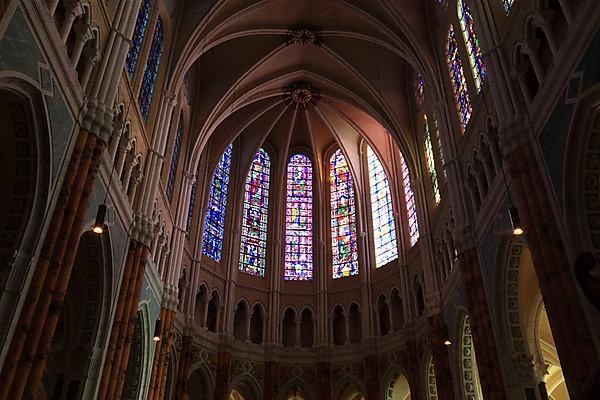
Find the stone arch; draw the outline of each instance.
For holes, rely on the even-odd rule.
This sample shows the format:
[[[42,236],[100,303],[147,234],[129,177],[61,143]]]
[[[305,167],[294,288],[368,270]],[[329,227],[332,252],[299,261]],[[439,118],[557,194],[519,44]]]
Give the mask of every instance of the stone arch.
[[[378,331],[381,336],[385,336],[391,332],[391,325],[389,307],[386,296],[383,293],[379,295],[376,306],[378,325]]]
[[[283,386],[280,390],[279,399],[282,400],[316,400],[317,398],[315,393],[313,387],[306,382],[302,378],[295,377]]]
[[[204,326],[211,332],[216,333],[218,329],[219,322],[219,318],[221,306],[221,297],[218,289],[213,289],[210,299],[208,302],[207,306],[206,321]]]
[[[144,319],[144,314],[142,310],[137,311],[135,327],[133,333],[130,353],[123,390],[121,395],[124,400],[136,400],[140,398],[140,393],[142,389],[142,382],[144,375],[145,352],[146,353],[144,338],[150,334],[150,333],[146,331],[146,325]]]
[[[460,332],[458,336],[460,339],[458,357],[459,357],[461,389],[464,398],[468,400],[481,400],[483,399],[477,366],[469,316],[464,314],[459,325]]]
[[[387,382],[385,387],[384,398],[386,400],[411,400],[411,394],[410,385],[406,374],[399,370],[396,370],[391,373],[384,382]]]
[[[438,400],[438,394],[436,378],[435,373],[435,367],[433,357],[430,351],[425,354],[424,361],[424,378],[425,386],[424,390],[425,394],[427,400]]]
[[[294,347],[297,341],[296,332],[296,310],[291,306],[287,306],[283,314],[281,326],[281,342],[284,347]]]
[[[210,400],[214,398],[214,390],[212,378],[205,365],[199,365],[191,370],[191,372],[187,378],[185,388],[185,392],[190,399],[199,400]]]
[[[352,343],[360,343],[363,337],[362,326],[362,321],[361,308],[358,303],[353,301],[349,306],[347,311],[348,319],[348,326],[347,339]]]
[[[310,348],[314,345],[315,330],[314,313],[311,307],[306,306],[301,310],[300,317],[300,343],[301,347]]]
[[[333,345],[342,345],[346,343],[348,336],[346,330],[346,315],[343,307],[339,304],[334,307],[331,317],[332,339]]]
[[[258,400],[262,398],[262,393],[261,386],[251,374],[244,373],[234,379],[231,383],[228,400]]]
[[[262,344],[264,340],[265,326],[266,314],[264,306],[259,301],[251,308],[250,325],[249,329],[250,331],[250,338],[251,343],[258,344]]]
[[[334,394],[333,399],[346,400],[366,400],[366,390],[364,386],[360,380],[356,377],[350,375],[346,375],[334,386],[333,393]]]

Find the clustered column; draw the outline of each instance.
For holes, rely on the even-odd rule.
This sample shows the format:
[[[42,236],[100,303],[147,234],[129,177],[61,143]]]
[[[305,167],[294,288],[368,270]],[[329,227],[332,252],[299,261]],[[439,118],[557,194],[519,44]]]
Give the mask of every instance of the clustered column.
[[[166,378],[168,370],[168,366],[171,355],[171,347],[175,335],[173,330],[176,311],[163,307],[160,312],[161,328],[161,339],[157,344],[155,348],[155,353],[147,400],[158,400],[163,398],[166,385]]]
[[[186,385],[190,367],[193,360],[193,339],[192,332],[185,332],[181,342],[181,347],[179,351],[179,359],[177,375],[177,384],[175,392],[175,400],[181,400],[189,398],[186,393]]]
[[[567,385],[571,398],[580,398],[582,389],[588,378],[595,370],[599,362],[598,354],[593,342],[590,328],[584,317],[585,313],[579,299],[578,292],[556,220],[552,212],[553,208],[542,183],[544,179],[540,170],[531,142],[523,138],[528,138],[527,120],[525,116],[519,115],[502,129],[501,144],[521,215],[544,303]]]

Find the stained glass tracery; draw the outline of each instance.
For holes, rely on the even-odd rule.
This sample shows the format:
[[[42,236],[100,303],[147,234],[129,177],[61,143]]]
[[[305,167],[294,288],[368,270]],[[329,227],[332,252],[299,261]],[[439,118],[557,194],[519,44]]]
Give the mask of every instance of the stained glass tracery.
[[[136,23],[133,34],[131,46],[128,52],[126,60],[126,67],[131,79],[135,72],[137,63],[141,50],[152,7],[152,0],[143,0],[143,1],[138,12]]]
[[[382,267],[398,257],[398,252],[396,240],[396,234],[393,209],[388,178],[378,157],[371,147],[367,145],[367,158],[369,177],[371,207],[373,226],[373,237],[375,250],[376,268]]]
[[[175,140],[173,148],[172,156],[169,171],[167,183],[166,192],[168,198],[170,202],[172,201],[177,170],[180,154],[184,128],[183,113],[180,113]]]
[[[424,140],[425,154],[426,162],[431,181],[432,191],[436,205],[441,201],[441,198],[435,160],[431,138],[430,130],[427,116],[424,114]]]
[[[402,177],[406,206],[408,224],[409,238],[411,246],[415,245],[419,237],[419,231],[416,208],[415,198],[412,186],[412,182],[410,176],[410,172],[404,157],[400,152],[400,158]]]
[[[313,178],[312,163],[306,155],[296,154],[290,158],[287,168],[286,215],[284,280],[311,280],[313,276],[313,206],[312,202],[313,196]]]
[[[227,201],[229,178],[232,153],[232,143],[225,150],[219,162],[215,171],[210,189],[208,203],[208,207],[205,219],[204,231],[202,249],[203,254],[208,256],[216,261],[221,261],[223,243],[225,220],[225,213],[227,205]]]
[[[155,87],[155,83],[158,76],[159,68],[163,50],[163,24],[160,16],[157,21],[152,42],[150,53],[147,62],[141,86],[140,94],[138,99],[141,113],[144,119],[147,121],[151,105]]]
[[[358,257],[356,227],[354,184],[352,175],[348,164],[344,155],[339,148],[331,157],[329,166],[330,186],[331,228],[333,278],[335,279],[358,274]]]
[[[472,114],[472,108],[465,78],[454,29],[454,28],[451,24],[448,32],[447,55],[447,59],[451,83],[453,90],[457,109],[461,125],[461,129],[463,132],[468,125]]]
[[[241,240],[240,247],[240,262],[239,267],[240,271],[256,276],[264,277],[265,273],[267,244],[268,208],[270,169],[270,160],[268,155],[265,150],[261,148],[256,154],[252,161],[249,172],[246,179],[243,208]]]
[[[462,33],[468,56],[477,92],[479,93],[483,82],[487,74],[485,64],[483,63],[480,45],[474,27],[474,21],[468,4],[463,1],[465,0],[457,0],[457,11]]]

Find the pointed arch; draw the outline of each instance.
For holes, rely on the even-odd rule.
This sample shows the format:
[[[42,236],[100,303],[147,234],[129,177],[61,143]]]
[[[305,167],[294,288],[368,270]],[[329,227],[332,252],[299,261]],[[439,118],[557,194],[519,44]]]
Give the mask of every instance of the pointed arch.
[[[487,74],[486,68],[482,58],[480,44],[474,28],[474,21],[468,4],[463,0],[457,0],[457,14],[469,60],[471,69],[473,76],[477,93],[479,93]]]
[[[295,154],[290,159],[287,166],[286,218],[285,243],[285,257],[284,280],[312,280],[313,276],[313,178],[312,161],[304,154]]]
[[[233,145],[231,143],[225,150],[219,162],[215,171],[210,189],[209,197],[204,229],[202,253],[210,257],[217,262],[221,261],[224,234],[225,220],[230,172]]]
[[[367,145],[367,157],[370,191],[372,220],[373,222],[373,237],[375,249],[376,267],[381,267],[393,260],[398,258],[398,252],[394,216],[389,181],[382,164],[378,157],[371,147]]]
[[[450,79],[454,94],[456,106],[459,117],[460,126],[463,133],[470,121],[472,111],[472,107],[468,91],[464,72],[453,25],[450,25],[447,36],[447,61]]]
[[[330,186],[332,261],[333,277],[335,279],[347,276],[358,275],[359,271],[358,266],[358,256],[356,226],[354,183],[352,175],[347,161],[340,148],[331,155],[329,166]]]
[[[264,278],[265,273],[267,245],[268,212],[270,169],[270,159],[268,153],[261,147],[253,158],[246,180],[243,207],[239,270],[248,274]]]

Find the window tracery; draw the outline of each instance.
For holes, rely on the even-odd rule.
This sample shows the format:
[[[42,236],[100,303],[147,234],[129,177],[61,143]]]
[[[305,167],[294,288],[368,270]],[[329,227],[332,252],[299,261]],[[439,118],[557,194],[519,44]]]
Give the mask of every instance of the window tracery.
[[[225,219],[225,213],[227,205],[227,198],[232,152],[232,143],[225,150],[221,158],[215,171],[210,189],[207,212],[205,222],[202,249],[202,253],[208,256],[217,262],[221,260],[223,243]]]
[[[457,0],[457,12],[460,25],[471,68],[477,92],[478,94],[487,74],[485,64],[483,63],[481,51],[478,38],[475,32],[474,25],[474,21],[468,4],[463,1],[465,0]]]
[[[447,60],[450,78],[454,94],[462,132],[465,130],[469,123],[472,112],[472,107],[468,91],[458,47],[458,45],[455,34],[454,28],[451,24],[447,36]]]
[[[367,145],[367,157],[369,177],[371,205],[373,228],[373,237],[375,250],[376,266],[378,268],[383,266],[398,257],[398,253],[393,209],[388,178],[379,159],[371,147]]]
[[[156,24],[154,35],[143,78],[139,98],[140,111],[144,119],[147,120],[148,118],[154,92],[156,80],[158,76],[159,68],[163,50],[163,24],[161,18],[159,17]]]
[[[312,280],[313,276],[313,211],[312,207],[313,191],[313,178],[312,163],[306,155],[296,154],[290,158],[287,167],[286,217],[285,246],[285,257],[284,280]]]
[[[143,0],[138,13],[137,19],[132,38],[132,42],[126,60],[126,67],[131,79],[135,72],[137,63],[141,50],[146,30],[150,17],[152,6],[152,0]]]
[[[355,207],[354,184],[352,175],[348,164],[344,155],[339,148],[331,157],[329,166],[330,184],[331,226],[332,257],[333,279],[348,276],[358,275],[358,258]]]
[[[439,187],[439,184],[435,162],[435,158],[433,150],[429,125],[427,116],[424,114],[424,140],[425,154],[426,162],[431,181],[432,191],[436,205],[440,204],[441,198]]]
[[[184,130],[184,126],[183,113],[180,113],[174,145],[173,150],[169,172],[166,190],[167,197],[171,203],[172,201],[177,170],[180,154],[183,135]]]
[[[265,273],[267,244],[268,209],[269,191],[270,169],[270,158],[264,149],[260,148],[253,159],[246,179],[243,208],[239,270],[248,274],[260,277],[264,277]]]
[[[411,246],[415,245],[419,237],[419,231],[416,208],[415,197],[412,187],[412,183],[409,170],[404,157],[400,152],[400,158],[402,177],[406,206],[409,238]]]

